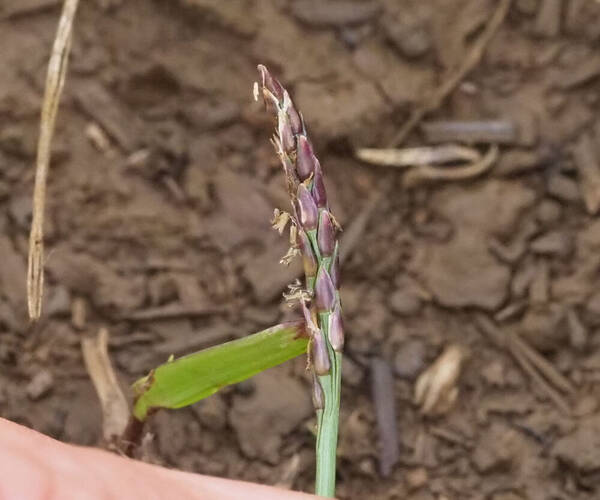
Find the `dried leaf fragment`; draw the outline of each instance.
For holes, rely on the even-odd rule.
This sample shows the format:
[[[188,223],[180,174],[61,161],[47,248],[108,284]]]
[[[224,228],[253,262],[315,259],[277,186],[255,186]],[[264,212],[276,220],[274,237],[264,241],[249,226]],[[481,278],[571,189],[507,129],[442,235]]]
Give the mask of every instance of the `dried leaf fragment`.
[[[440,415],[446,413],[452,406],[456,400],[458,395],[458,391],[457,382],[461,372],[461,367],[462,363],[466,357],[466,350],[460,346],[453,344],[445,349],[441,356],[425,371],[419,377],[415,385],[415,396],[414,400],[424,415]]]

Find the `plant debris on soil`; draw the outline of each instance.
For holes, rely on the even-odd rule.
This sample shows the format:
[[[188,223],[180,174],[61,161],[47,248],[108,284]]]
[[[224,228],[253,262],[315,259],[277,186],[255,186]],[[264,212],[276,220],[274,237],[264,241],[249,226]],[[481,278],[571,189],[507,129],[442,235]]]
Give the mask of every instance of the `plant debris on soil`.
[[[295,316],[280,295],[300,270],[278,264],[289,243],[269,227],[274,207],[285,211],[288,203],[278,162],[265,136],[272,124],[251,96],[257,62],[273,66],[302,109],[324,169],[332,206],[346,230],[343,294],[347,340],[342,392],[338,498],[425,500],[458,499],[503,500],[594,499],[600,496],[600,283],[600,223],[595,217],[600,207],[599,39],[600,3],[590,0],[515,0],[480,54],[470,55],[500,3],[487,0],[329,2],[278,0],[89,1],[81,3],[74,26],[70,64],[52,144],[45,217],[45,290],[41,321],[28,324],[25,279],[36,147],[46,71],[61,2],[30,0],[23,2],[0,1],[0,204],[0,415],[67,442],[96,446],[102,442],[102,410],[84,364],[80,344],[103,328],[110,330],[109,356],[123,388],[168,358],[256,331]],[[152,461],[171,467],[311,491],[314,478],[314,417],[310,405],[310,379],[300,358],[178,412],[159,412],[150,424]],[[459,145],[482,157],[494,150],[498,156],[476,172],[460,175],[455,165],[431,164],[387,170],[358,161],[355,150],[386,148],[418,110],[427,110],[402,139],[402,148]],[[451,347],[469,353],[456,370],[442,411],[427,415],[415,402],[415,383]],[[372,376],[387,378],[385,393],[372,395]],[[436,182],[412,182],[410,176],[434,170]],[[377,440],[397,435],[397,447]],[[478,166],[462,159],[458,168]],[[395,405],[381,402],[390,393]]]

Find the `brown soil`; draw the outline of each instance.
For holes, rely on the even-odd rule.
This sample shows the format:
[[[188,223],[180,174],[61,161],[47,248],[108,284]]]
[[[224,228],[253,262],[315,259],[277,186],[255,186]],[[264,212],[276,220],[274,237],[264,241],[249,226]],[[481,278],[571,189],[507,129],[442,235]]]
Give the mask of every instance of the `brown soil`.
[[[386,145],[409,115],[460,64],[497,4],[482,0],[329,2],[270,0],[82,1],[74,33],[72,62],[58,119],[47,207],[47,282],[43,320],[29,327],[25,315],[25,268],[38,118],[47,60],[58,17],[57,1],[0,2],[0,230],[0,414],[68,442],[97,445],[101,431],[100,407],[83,365],[79,339],[105,325],[111,332],[111,356],[125,385],[168,358],[255,331],[297,314],[282,303],[281,292],[298,271],[277,265],[287,246],[268,225],[274,207],[287,208],[282,176],[269,140],[271,121],[251,97],[256,64],[263,61],[288,85],[306,119],[324,167],[335,212],[346,229],[362,215],[377,189],[385,191],[344,268],[343,297],[348,335],[339,454],[339,497],[383,499],[591,499],[600,496],[600,411],[597,389],[600,378],[600,249],[598,140],[600,3],[590,0],[516,0],[480,63],[427,120],[507,120],[517,125],[513,136],[501,138],[500,162],[480,179],[405,189],[400,171],[365,165],[353,160],[353,147]],[[311,490],[314,465],[310,382],[299,359],[182,411],[155,415],[155,461],[187,470]],[[423,417],[413,402],[415,379],[452,343],[470,354],[462,367],[457,400],[449,411],[437,417]],[[381,452],[369,379],[373,358],[382,358],[393,367],[400,459],[382,479]],[[510,352],[515,333],[550,363],[550,376],[532,373]],[[195,312],[168,319],[126,319],[167,305]],[[84,299],[89,313],[83,330],[71,322],[71,305],[75,299]],[[406,144],[427,145],[427,134],[418,126]]]

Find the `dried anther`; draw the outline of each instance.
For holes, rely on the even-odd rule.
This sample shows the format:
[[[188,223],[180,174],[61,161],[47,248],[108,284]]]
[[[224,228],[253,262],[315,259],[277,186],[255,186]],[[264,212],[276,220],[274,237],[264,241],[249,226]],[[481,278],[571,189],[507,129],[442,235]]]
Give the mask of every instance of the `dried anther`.
[[[274,211],[273,218],[271,222],[272,227],[277,230],[281,235],[291,218],[291,216],[288,212],[284,211],[280,211],[277,207]]]
[[[290,247],[284,256],[280,259],[280,263],[286,266],[290,265],[290,264],[296,256],[300,254],[300,251],[295,247]]]
[[[299,302],[303,303],[311,299],[311,293],[304,288],[301,283],[297,278],[295,281],[288,286],[288,291],[284,295],[284,299],[292,306],[295,302]]]

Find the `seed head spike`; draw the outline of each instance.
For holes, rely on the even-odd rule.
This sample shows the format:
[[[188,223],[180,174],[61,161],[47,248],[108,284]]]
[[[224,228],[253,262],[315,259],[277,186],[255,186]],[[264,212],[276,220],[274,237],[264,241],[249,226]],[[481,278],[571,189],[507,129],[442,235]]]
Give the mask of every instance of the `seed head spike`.
[[[344,344],[344,340],[343,323],[341,312],[341,308],[339,302],[335,306],[334,310],[330,317],[329,328],[328,334],[330,343],[333,349],[337,352],[342,352]]]
[[[313,335],[311,339],[311,350],[312,348],[311,357],[315,373],[320,376],[328,374],[331,368],[331,363],[329,357],[329,353],[325,339],[321,330],[317,330]]]
[[[318,221],[318,210],[313,198],[305,185],[300,183],[297,189],[297,199],[299,214],[299,220],[303,229],[307,231],[316,229]]]
[[[303,181],[309,178],[315,171],[315,159],[312,147],[305,135],[297,135],[297,151],[296,168],[297,174],[300,180]]]
[[[323,179],[322,170],[319,161],[315,157],[314,177],[313,182],[312,193],[316,203],[319,208],[327,208],[327,196]]]
[[[336,295],[335,294],[335,290],[332,281],[328,272],[324,266],[321,266],[317,274],[315,285],[315,304],[318,312],[327,312],[332,310],[335,304]]]
[[[329,212],[326,210],[321,210],[319,220],[317,239],[318,245],[321,255],[328,257],[332,255],[334,251],[336,242],[335,241],[335,230]]]

